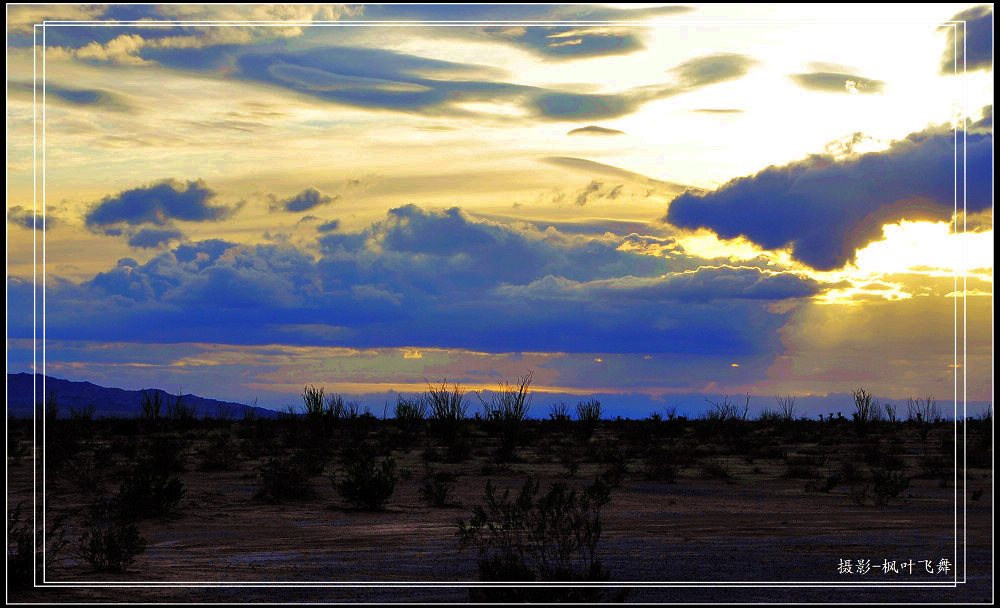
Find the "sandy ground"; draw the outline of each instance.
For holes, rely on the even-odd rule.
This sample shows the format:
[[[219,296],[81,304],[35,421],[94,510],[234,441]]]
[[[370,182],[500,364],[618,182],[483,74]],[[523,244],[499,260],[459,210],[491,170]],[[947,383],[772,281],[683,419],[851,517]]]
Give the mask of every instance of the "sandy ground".
[[[639,462],[633,462],[605,511],[600,553],[613,582],[631,584],[627,602],[992,602],[992,470],[967,470],[969,492],[984,490],[978,500],[965,499],[961,468],[957,486],[934,479],[913,479],[904,494],[883,507],[855,505],[845,484],[827,493],[805,490],[806,480],[787,478],[781,459],[756,459],[752,465],[736,455],[722,455],[733,471],[728,479],[709,478],[697,465],[684,469],[674,483],[646,480]],[[510,472],[484,474],[481,466],[489,451],[475,448],[469,461],[434,466],[459,473],[453,504],[439,509],[424,505],[418,496],[422,447],[399,455],[399,466],[414,471],[410,480],[401,480],[384,512],[368,512],[346,506],[324,475],[313,478],[314,498],[270,504],[253,499],[260,483],[253,471],[256,461],[240,461],[232,471],[196,471],[199,438],[194,434],[185,455],[188,471],[176,473],[188,489],[177,513],[137,523],[148,548],[125,573],[96,573],[71,555],[46,572],[47,586],[8,596],[8,600],[38,602],[468,602],[467,583],[478,581],[475,553],[458,549],[455,523],[468,517],[481,499],[486,480],[516,490],[529,475],[539,475],[543,489],[556,480],[581,486],[603,467],[585,460],[572,478],[560,464],[525,448]],[[90,497],[66,474],[49,475],[45,490],[48,517],[64,513],[74,523]],[[31,499],[33,461],[8,466],[8,506]],[[872,568],[865,574],[837,572],[842,560],[868,559]],[[913,560],[912,572],[884,573],[883,562],[903,564]],[[117,487],[112,474],[100,475],[99,491],[112,494]],[[915,454],[926,445],[911,437],[906,444]],[[942,558],[953,563],[950,574],[936,571]],[[935,573],[925,572],[929,560]]]

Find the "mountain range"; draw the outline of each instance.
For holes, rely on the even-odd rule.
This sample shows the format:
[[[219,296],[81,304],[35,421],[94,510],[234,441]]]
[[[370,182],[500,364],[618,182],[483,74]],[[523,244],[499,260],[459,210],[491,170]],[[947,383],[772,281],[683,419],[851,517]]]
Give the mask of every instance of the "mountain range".
[[[101,386],[88,382],[76,382],[44,375],[46,392],[54,398],[59,407],[58,417],[70,416],[70,408],[79,409],[95,405],[94,417],[131,417],[141,414],[142,395],[148,390],[161,395],[164,404],[174,403],[177,396],[161,389],[128,390]],[[7,374],[7,414],[18,416],[32,416],[32,402],[43,400],[43,376],[27,373]],[[191,394],[182,394],[183,403],[190,407],[194,406],[197,417],[216,416],[222,411],[229,411],[232,416],[241,417],[245,407],[254,407],[260,417],[272,418],[278,415],[274,410],[202,397]],[[38,396],[33,396],[33,377]],[[162,414],[167,415],[165,406]]]

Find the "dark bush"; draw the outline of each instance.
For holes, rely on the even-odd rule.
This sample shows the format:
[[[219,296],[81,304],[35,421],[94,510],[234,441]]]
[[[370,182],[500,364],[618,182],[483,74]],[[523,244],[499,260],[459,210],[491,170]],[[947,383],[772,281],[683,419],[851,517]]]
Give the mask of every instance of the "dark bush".
[[[122,517],[129,519],[141,519],[168,514],[174,511],[186,492],[183,482],[175,477],[169,477],[166,472],[151,472],[138,467],[120,485],[117,500],[117,507]]]
[[[203,452],[203,457],[198,470],[205,471],[211,471],[230,470],[237,461],[239,454],[239,450],[232,440],[228,432],[214,434],[209,437],[209,441]]]
[[[87,518],[86,527],[78,543],[78,555],[90,565],[94,570],[103,571],[123,572],[135,561],[135,557],[145,551],[146,541],[140,536],[136,525],[120,523],[114,519],[110,505],[100,502],[91,506]]]
[[[459,519],[457,533],[460,549],[474,548],[477,552],[480,580],[489,582],[512,581],[604,581],[610,578],[596,552],[602,531],[601,510],[610,500],[610,488],[599,479],[582,491],[571,490],[563,483],[554,483],[546,494],[538,496],[539,484],[536,479],[528,479],[513,500],[508,489],[500,496],[491,482],[487,482],[484,505],[476,507],[468,523]],[[598,601],[605,596],[603,588],[576,588],[527,589],[515,588],[469,588],[471,601],[508,602],[539,601]]]
[[[909,487],[910,479],[906,477],[899,471],[894,471],[887,469],[872,469],[872,486],[871,497],[874,505],[881,506],[888,504],[889,500],[898,496]]]
[[[446,471],[435,471],[429,465],[425,465],[424,472],[419,489],[419,495],[424,502],[432,506],[439,507],[447,506],[457,478],[457,474]]]
[[[309,480],[312,475],[308,467],[301,457],[292,456],[283,458],[270,458],[265,462],[255,468],[261,480],[261,486],[253,498],[260,500],[275,502],[288,499],[310,498],[316,495],[309,484]]]
[[[348,464],[345,470],[345,478],[339,482],[336,476],[330,476],[331,481],[343,499],[354,506],[369,510],[380,510],[388,502],[392,495],[398,479],[396,472],[396,460],[391,456],[382,461],[381,465],[377,465],[375,459],[360,460]]]
[[[667,444],[657,444],[648,449],[643,459],[644,466],[643,472],[647,479],[663,481],[674,484],[679,473],[690,464],[690,457],[684,446],[669,443]]]
[[[7,526],[7,583],[9,592],[15,592],[34,586],[36,570],[40,577],[43,563],[49,567],[63,559],[63,551],[67,544],[64,518],[60,516],[52,518],[46,536],[48,544],[44,557],[40,547],[36,553],[34,542],[35,532],[30,515],[23,512],[22,503],[18,503],[8,517]]]

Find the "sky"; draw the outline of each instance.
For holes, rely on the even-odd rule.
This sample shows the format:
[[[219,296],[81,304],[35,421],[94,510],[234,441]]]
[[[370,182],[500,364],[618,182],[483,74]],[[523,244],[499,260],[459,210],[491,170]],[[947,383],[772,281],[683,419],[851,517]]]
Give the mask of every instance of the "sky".
[[[851,410],[850,392],[861,387],[890,402],[933,395],[948,412],[992,404],[993,341],[992,4],[878,5],[8,5],[7,14],[7,368],[128,389],[152,387],[283,409],[310,383],[354,398],[373,410],[446,379],[476,392],[533,372],[533,417],[545,417],[550,404],[599,396],[610,415],[641,417],[673,408],[696,414],[710,398],[751,399],[751,410],[775,405],[774,395],[796,396],[804,414]]]

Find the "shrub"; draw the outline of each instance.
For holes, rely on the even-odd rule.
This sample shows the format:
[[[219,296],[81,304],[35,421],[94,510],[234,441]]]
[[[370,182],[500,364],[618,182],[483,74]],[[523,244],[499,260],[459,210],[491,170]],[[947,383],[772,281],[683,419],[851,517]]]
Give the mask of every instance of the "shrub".
[[[450,390],[445,379],[440,386],[436,388],[428,383],[428,389],[425,394],[425,398],[430,407],[432,419],[440,421],[456,421],[463,420],[466,416],[468,405],[465,394],[458,383],[454,383]]]
[[[857,432],[863,435],[867,430],[868,424],[874,420],[872,398],[871,393],[862,388],[858,388],[857,390],[853,390],[852,393],[854,400],[855,411],[852,417],[855,423]],[[878,406],[877,400],[874,407]]]
[[[184,440],[156,435],[149,444],[146,456],[141,463],[143,467],[152,471],[161,472],[181,472],[186,470],[183,456],[185,447]]]
[[[564,423],[570,420],[569,405],[563,401],[551,404],[549,415],[550,420],[561,423]]]
[[[907,401],[908,421],[915,423],[917,425],[920,436],[922,440],[926,439],[933,425],[940,421],[942,417],[936,401],[932,396],[928,396],[922,402],[920,399],[908,398]]]
[[[140,535],[136,526],[115,521],[107,504],[99,502],[91,506],[87,519],[87,526],[79,540],[77,554],[95,570],[100,571],[124,572],[135,560],[135,556],[145,552],[146,542]]]
[[[143,390],[141,397],[141,410],[144,419],[150,422],[156,422],[160,419],[163,403],[163,397],[160,391],[152,389]]]
[[[343,499],[354,506],[369,510],[380,510],[388,502],[392,495],[398,479],[396,472],[396,460],[391,456],[382,461],[381,465],[377,465],[374,458],[355,461],[347,465],[345,472],[346,478],[338,482],[336,476],[330,476],[331,481]]]
[[[702,466],[703,473],[709,477],[723,479],[729,479],[731,475],[731,469],[726,461],[718,457],[714,457],[707,460]]]
[[[210,436],[209,441],[203,451],[203,458],[198,470],[205,471],[212,471],[227,470],[231,469],[238,458],[239,450],[232,440],[228,433],[218,433]]]
[[[401,395],[397,395],[397,402],[394,411],[394,416],[398,422],[406,426],[418,423],[422,423],[425,419],[429,410],[427,401],[421,396],[407,399]]]
[[[430,466],[425,464],[424,472],[419,489],[419,495],[423,501],[432,506],[439,507],[443,507],[447,505],[457,477],[455,473],[444,471],[434,471]]]
[[[323,417],[324,411],[324,388],[320,388],[310,385],[303,388],[302,396],[305,413],[310,422],[316,423]]]
[[[763,407],[758,416],[758,421],[768,424],[772,424],[783,421],[783,417],[779,411],[767,407]]]
[[[591,399],[585,402],[581,401],[576,405],[577,418],[581,425],[582,433],[587,440],[592,436],[602,415],[602,410],[600,402],[595,399]]]
[[[73,422],[80,423],[87,423],[91,422],[96,411],[96,403],[92,402],[86,406],[82,406],[78,409],[71,406],[69,407],[70,413],[70,418]]]
[[[872,501],[875,506],[883,506],[888,504],[889,500],[898,496],[909,487],[910,479],[904,476],[901,471],[893,471],[882,468],[872,470]]]
[[[778,412],[782,421],[787,422],[794,420],[794,414],[796,398],[790,395],[787,395],[783,397],[776,395],[775,399],[778,405]]]
[[[644,473],[647,479],[664,481],[668,483],[675,483],[678,473],[689,464],[689,457],[685,452],[685,447],[671,444],[657,444],[648,449],[644,457]]]
[[[167,472],[150,472],[140,468],[134,470],[130,476],[121,483],[117,499],[117,506],[122,516],[131,519],[142,519],[153,516],[165,515],[175,510],[180,501],[186,493],[186,489],[180,479],[168,476]]]
[[[9,516],[7,524],[7,581],[10,592],[32,587],[35,581],[36,568],[40,573],[43,563],[48,567],[62,560],[62,553],[67,543],[64,519],[61,515],[53,518],[46,536],[49,541],[44,557],[40,547],[36,554],[34,543],[35,530],[28,515],[28,520],[23,520],[23,504],[19,502]]]
[[[194,420],[196,416],[196,406],[185,403],[183,399],[183,395],[179,392],[171,403],[168,399],[167,405],[168,415],[173,421],[186,424]]]
[[[508,489],[499,496],[491,481],[486,483],[485,505],[475,507],[469,522],[459,520],[457,533],[460,549],[476,548],[480,580],[489,582],[512,581],[604,581],[610,578],[597,555],[597,548],[602,533],[601,510],[610,500],[610,489],[599,479],[582,491],[570,490],[564,483],[554,483],[544,495],[538,496],[539,482],[531,477],[524,484],[513,500]],[[572,601],[593,601],[601,598],[603,591],[597,588],[545,589],[528,590],[516,588],[470,588],[470,600],[475,601],[504,601],[508,602],[565,600]]]
[[[265,462],[255,468],[261,480],[261,487],[255,495],[254,499],[276,502],[286,499],[308,498],[316,495],[308,483],[312,473],[302,457],[296,455],[291,457],[281,458],[271,457]]]
[[[517,383],[512,385],[508,382],[501,381],[497,390],[492,393],[489,401],[485,400],[479,392],[475,394],[482,404],[487,428],[497,435],[501,444],[496,457],[498,462],[506,462],[514,459],[519,429],[527,414],[533,394],[528,392],[533,373],[529,372],[524,376],[519,378]]]
[[[745,421],[749,410],[749,404],[750,396],[748,392],[746,396],[746,403],[742,409],[738,406],[729,402],[728,394],[721,402],[715,402],[705,398],[714,408],[706,414],[706,419],[714,421],[725,422],[738,420]]]
[[[459,460],[467,454],[467,450],[461,445],[460,436],[468,408],[468,403],[465,397],[465,392],[457,382],[449,390],[446,378],[438,388],[428,384],[428,389],[425,395],[425,400],[429,404],[431,415],[431,427],[438,436],[443,445],[449,450],[449,460]]]

